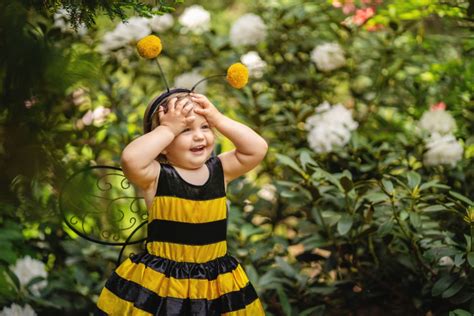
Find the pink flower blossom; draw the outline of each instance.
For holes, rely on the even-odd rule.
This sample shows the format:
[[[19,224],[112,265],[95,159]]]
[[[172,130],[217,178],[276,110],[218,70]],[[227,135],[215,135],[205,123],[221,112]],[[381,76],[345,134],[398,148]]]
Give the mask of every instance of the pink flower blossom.
[[[354,4],[353,0],[333,0],[332,3],[333,7],[339,8],[343,7],[342,8],[343,13],[347,15],[353,12],[355,9],[356,8]]]
[[[375,14],[375,8],[373,7],[367,7],[369,8],[355,10],[357,11],[356,12],[354,16],[352,16],[352,21],[354,24],[359,26],[363,24],[371,17]]]
[[[434,111],[445,110],[446,108],[446,104],[444,102],[440,102],[432,105],[431,104],[430,111]]]

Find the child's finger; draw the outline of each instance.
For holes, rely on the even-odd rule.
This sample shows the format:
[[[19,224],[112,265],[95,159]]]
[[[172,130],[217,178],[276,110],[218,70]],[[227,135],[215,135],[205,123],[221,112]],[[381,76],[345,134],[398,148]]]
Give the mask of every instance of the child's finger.
[[[209,106],[209,103],[204,99],[200,98],[192,97],[192,101],[198,103],[201,107],[205,107]]]
[[[195,115],[191,115],[187,117],[186,118],[185,120],[186,124],[190,124],[195,120],[196,116]]]
[[[158,109],[158,115],[160,122],[161,120],[164,115],[164,109],[161,105]]]
[[[202,115],[206,113],[207,111],[201,107],[199,106],[198,106],[194,108],[195,113],[201,114]]]
[[[194,108],[194,103],[190,102],[188,102],[183,108],[182,112],[186,115],[190,113]]]
[[[172,98],[168,103],[168,110],[174,111],[175,110],[175,106],[177,99],[176,97]]]
[[[209,102],[209,101],[205,95],[201,94],[196,94],[192,96],[192,97],[205,101]]]
[[[180,110],[181,112],[184,106],[188,101],[187,99],[182,99],[180,100],[176,103],[176,105],[175,110],[179,112]]]

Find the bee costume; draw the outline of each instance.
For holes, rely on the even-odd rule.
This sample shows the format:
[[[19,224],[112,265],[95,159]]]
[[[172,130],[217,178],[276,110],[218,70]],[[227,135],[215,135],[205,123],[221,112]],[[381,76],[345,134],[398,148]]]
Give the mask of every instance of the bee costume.
[[[145,252],[132,255],[119,265],[107,281],[97,302],[97,315],[165,315],[169,316],[206,315],[242,315],[255,316],[264,315],[264,310],[255,290],[237,259],[227,253],[226,235],[228,210],[226,198],[223,167],[218,156],[212,156],[204,163],[209,171],[209,179],[202,185],[196,185],[186,182],[171,164],[160,163],[161,169],[158,181],[158,187],[151,207],[148,211],[148,232]],[[150,59],[154,58],[161,52],[161,40],[152,34],[141,40],[137,46],[140,55]],[[145,115],[144,124],[145,132],[151,131],[151,119],[164,99],[174,93],[193,91],[197,83],[191,90],[181,89],[167,90],[154,101]],[[227,80],[235,87],[245,85],[248,75],[242,64],[235,64],[228,69]]]

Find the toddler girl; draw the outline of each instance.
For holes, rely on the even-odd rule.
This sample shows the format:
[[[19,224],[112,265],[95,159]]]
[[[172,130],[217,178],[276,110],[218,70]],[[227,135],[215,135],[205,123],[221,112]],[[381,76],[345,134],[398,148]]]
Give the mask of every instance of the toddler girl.
[[[226,187],[229,182],[256,167],[266,154],[268,146],[264,139],[247,126],[225,116],[204,96],[185,89],[176,89],[167,92],[150,103],[144,118],[145,134],[131,142],[123,151],[121,159],[122,168],[127,178],[142,190],[148,209],[148,231],[146,252],[132,256],[122,263],[108,280],[97,302],[101,314],[122,315],[264,315],[262,304],[242,267],[236,259],[227,253],[226,235],[227,219]],[[215,156],[213,152],[215,140],[214,128],[235,144],[235,149]],[[153,108],[159,109],[152,114]]]

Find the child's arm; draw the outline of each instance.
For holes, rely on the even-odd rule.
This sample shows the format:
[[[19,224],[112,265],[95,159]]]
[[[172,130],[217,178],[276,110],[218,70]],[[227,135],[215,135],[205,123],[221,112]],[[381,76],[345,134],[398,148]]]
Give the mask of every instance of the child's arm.
[[[223,166],[225,179],[227,183],[251,170],[258,165],[265,156],[268,149],[268,145],[264,139],[250,128],[243,124],[229,118],[218,111],[215,107],[205,96],[198,94],[192,94],[192,100],[200,106],[194,108],[195,113],[205,116],[209,123],[232,142],[236,148],[231,151],[223,153],[219,155]]]
[[[191,101],[188,104],[186,98],[176,103],[176,98],[172,98],[168,104],[168,110],[165,114],[160,106],[159,113],[160,125],[150,132],[137,138],[125,147],[121,156],[121,165],[125,175],[131,182],[135,184],[143,190],[146,190],[155,184],[160,171],[160,165],[155,159],[174,139],[185,127],[195,119],[194,115],[187,116],[192,109]]]

